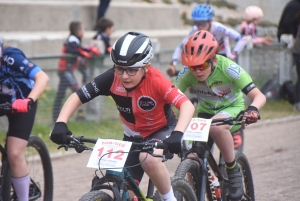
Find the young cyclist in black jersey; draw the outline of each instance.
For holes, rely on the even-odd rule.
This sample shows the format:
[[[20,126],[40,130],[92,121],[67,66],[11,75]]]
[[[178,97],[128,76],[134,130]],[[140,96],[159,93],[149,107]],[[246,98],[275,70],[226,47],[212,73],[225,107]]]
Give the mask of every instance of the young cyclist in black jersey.
[[[79,106],[100,95],[110,95],[115,101],[124,129],[124,141],[134,141],[134,135],[140,135],[145,139],[163,141],[167,149],[173,153],[178,153],[181,151],[182,137],[194,113],[195,108],[185,95],[174,85],[157,69],[151,66],[150,61],[153,57],[154,51],[149,37],[141,33],[132,32],[128,32],[116,41],[112,48],[111,56],[114,66],[104,73],[96,77],[89,83],[84,86],[70,96],[65,103],[55,124],[50,137],[52,141],[58,144],[66,144],[66,135],[72,134],[68,128],[66,123]],[[159,158],[155,158],[144,153],[135,153],[129,154],[125,166],[133,166],[143,161],[140,166],[131,168],[137,183],[141,181],[144,171],[147,173],[160,193],[162,199],[168,201],[176,201],[171,186],[168,170]],[[180,112],[178,122],[170,105],[174,105]],[[162,154],[162,149],[153,151],[158,154]],[[134,151],[134,145],[130,148]]]
[[[20,49],[9,47],[3,48],[2,40],[0,37],[0,103],[12,103],[13,112],[8,112],[5,114],[0,114],[0,116],[5,115],[8,119],[7,144],[7,152],[9,163],[11,168],[12,182],[19,201],[28,201],[30,177],[29,172],[24,155],[28,142],[28,141],[33,125],[37,107],[37,99],[43,92],[48,82],[49,78],[41,69],[41,68],[26,58],[25,54]]]
[[[216,54],[218,47],[218,43],[214,36],[209,31],[198,31],[190,36],[184,45],[181,54],[182,63],[185,67],[180,72],[176,79],[176,84],[183,93],[190,86],[193,92],[198,96],[198,106],[197,110],[199,118],[210,118],[214,119],[232,117],[236,117],[240,111],[244,110],[244,101],[242,96],[242,92],[246,94],[252,101],[251,105],[247,108],[243,120],[245,124],[250,124],[255,122],[260,119],[259,110],[265,105],[266,98],[254,84],[249,74],[234,62],[227,58]],[[223,125],[219,126],[211,126],[210,131],[210,135],[213,139],[223,155],[226,165],[230,185],[229,200],[240,200],[243,195],[242,173],[235,160],[235,153],[231,133],[239,129],[239,125],[229,126],[231,125]]]

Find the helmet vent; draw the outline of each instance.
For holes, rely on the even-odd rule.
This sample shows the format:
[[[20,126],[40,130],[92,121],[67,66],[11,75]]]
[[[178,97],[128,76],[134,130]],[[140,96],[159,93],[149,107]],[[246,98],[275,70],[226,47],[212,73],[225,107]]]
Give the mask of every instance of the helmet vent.
[[[202,39],[205,39],[206,37],[206,33],[204,33],[202,37]]]
[[[200,45],[199,45],[197,53],[197,56],[199,56],[203,48],[203,44],[202,44]]]
[[[213,51],[214,47],[210,47],[208,51],[207,55],[211,53]]]
[[[191,55],[195,54],[194,53],[194,47],[195,46],[191,47]]]
[[[200,30],[195,36],[193,39],[194,41],[197,40],[198,37],[201,32]]]

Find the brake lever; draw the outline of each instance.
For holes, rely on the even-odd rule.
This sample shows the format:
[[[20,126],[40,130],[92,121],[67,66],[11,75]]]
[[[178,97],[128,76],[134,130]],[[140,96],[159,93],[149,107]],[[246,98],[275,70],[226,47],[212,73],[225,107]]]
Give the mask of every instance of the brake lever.
[[[69,146],[65,144],[61,144],[63,145],[59,145],[57,149],[60,150],[58,149],[64,148],[66,152],[67,151],[68,151]]]

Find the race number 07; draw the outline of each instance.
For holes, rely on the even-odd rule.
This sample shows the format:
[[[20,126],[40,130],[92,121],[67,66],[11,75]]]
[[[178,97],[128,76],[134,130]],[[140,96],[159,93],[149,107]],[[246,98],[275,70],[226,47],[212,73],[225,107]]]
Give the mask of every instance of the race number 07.
[[[193,130],[197,130],[198,128],[199,127],[200,127],[199,131],[200,129],[202,131],[207,124],[208,123],[206,123],[195,122],[191,124],[190,128]]]

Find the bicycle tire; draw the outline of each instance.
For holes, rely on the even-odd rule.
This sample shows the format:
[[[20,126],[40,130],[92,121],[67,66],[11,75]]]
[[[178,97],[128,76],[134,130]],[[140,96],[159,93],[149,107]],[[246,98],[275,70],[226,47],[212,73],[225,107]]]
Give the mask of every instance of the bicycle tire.
[[[255,201],[255,197],[254,184],[251,170],[250,165],[247,158],[246,157],[243,153],[237,153],[236,156],[236,161],[239,166],[240,167],[243,174],[244,192],[245,190],[244,194],[251,198],[251,201]],[[243,197],[245,197],[244,200],[248,200],[246,196]]]
[[[11,185],[12,187],[11,180],[11,171],[9,165],[7,157],[5,160],[7,161],[3,162],[2,160],[2,169],[1,174],[2,172],[1,185],[1,190],[2,200],[10,200],[11,194]],[[0,199],[1,201],[1,197]]]
[[[45,144],[39,137],[32,135],[31,135],[28,141],[28,143],[25,158],[26,156],[26,161],[28,166],[29,172],[31,179],[32,180],[38,185],[41,192],[42,193],[40,199],[35,199],[36,188],[32,181],[31,180],[30,187],[30,195],[29,200],[35,200],[52,201],[53,199],[53,174],[52,165],[49,153],[47,148]],[[40,168],[36,168],[36,166],[43,166]]]
[[[196,195],[197,195],[201,192],[199,192],[201,183],[199,178],[201,178],[201,177],[198,164],[195,161],[191,159],[184,159],[179,165],[176,170],[175,175],[176,176],[183,179],[186,179],[187,174],[188,174],[192,177],[193,183],[191,186],[193,187]]]
[[[113,201],[113,198],[109,195],[107,193],[100,191],[93,191],[89,192],[82,196],[79,200],[80,201]]]
[[[175,197],[177,201],[183,201],[181,200],[190,201],[196,201],[197,199],[195,193],[193,189],[190,185],[186,180],[179,177],[173,176],[175,177],[171,177],[171,184],[174,194]],[[161,199],[158,191],[156,191],[154,197],[153,196],[153,201],[163,201],[163,199]]]

